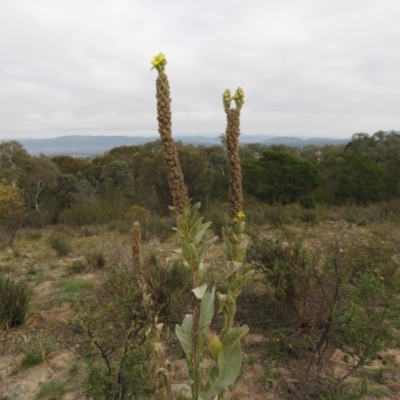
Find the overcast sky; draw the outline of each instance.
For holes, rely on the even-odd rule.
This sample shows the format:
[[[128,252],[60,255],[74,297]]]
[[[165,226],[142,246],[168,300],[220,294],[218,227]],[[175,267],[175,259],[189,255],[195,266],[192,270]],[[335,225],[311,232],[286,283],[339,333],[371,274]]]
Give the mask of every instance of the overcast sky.
[[[162,51],[169,61],[166,70],[171,83],[174,134],[219,134],[225,130],[225,117],[221,99],[224,89],[242,87],[246,95],[246,103],[242,110],[242,134],[348,137],[357,132],[373,133],[379,130],[400,130],[400,0],[126,0],[0,0],[0,138],[39,138],[78,134],[143,136],[157,134],[155,91],[156,71],[150,71],[152,57]]]

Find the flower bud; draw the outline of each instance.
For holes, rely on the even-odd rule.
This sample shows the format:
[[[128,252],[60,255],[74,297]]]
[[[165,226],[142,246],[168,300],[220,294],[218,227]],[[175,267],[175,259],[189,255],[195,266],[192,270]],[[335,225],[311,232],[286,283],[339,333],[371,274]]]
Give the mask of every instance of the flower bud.
[[[223,347],[223,345],[221,341],[218,336],[209,332],[206,335],[206,340],[207,346],[209,349],[215,361],[218,361],[218,358],[219,354]]]
[[[223,94],[223,101],[224,109],[226,109],[226,110],[230,108],[231,101],[232,99],[231,95],[231,91],[228,89],[226,89]]]
[[[244,95],[244,91],[239,87],[236,91],[235,96],[234,94],[233,100],[235,101],[237,108],[239,108],[240,109],[243,105],[245,101],[244,100],[245,96]]]

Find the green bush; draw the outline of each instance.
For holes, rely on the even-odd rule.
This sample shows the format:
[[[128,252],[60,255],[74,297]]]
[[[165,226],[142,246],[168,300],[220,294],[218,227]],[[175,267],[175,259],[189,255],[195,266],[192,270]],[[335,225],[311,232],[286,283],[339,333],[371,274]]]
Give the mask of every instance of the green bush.
[[[66,393],[65,384],[61,381],[57,379],[46,382],[41,382],[39,383],[40,389],[40,391],[36,394],[35,399],[39,400],[44,399],[54,400],[58,400],[62,399],[64,394]]]
[[[82,300],[86,296],[88,291],[92,289],[93,285],[92,283],[86,280],[70,278],[64,278],[57,281],[56,287],[62,289],[53,294],[53,298],[56,305],[59,306],[64,303],[67,302],[72,304],[76,304]]]
[[[251,240],[247,253],[248,261],[254,265],[260,274],[264,276],[263,280],[270,304],[262,304],[263,309],[268,308],[276,329],[268,331],[268,337],[277,339],[269,342],[270,355],[290,357],[307,360],[308,366],[302,367],[299,377],[305,391],[302,395],[306,398],[310,382],[326,383],[322,378],[323,365],[326,361],[326,353],[338,348],[353,358],[353,369],[358,368],[363,365],[380,351],[386,349],[394,343],[395,337],[394,327],[398,324],[399,309],[397,300],[400,293],[398,260],[396,262],[397,246],[372,234],[355,237],[354,232],[338,231],[337,236],[331,232],[321,235],[318,244],[314,243],[312,247],[306,247],[301,240],[288,238],[283,235],[280,239],[274,239],[255,234]],[[343,376],[333,376],[333,384],[341,384]]]
[[[51,248],[55,250],[58,256],[67,256],[71,251],[71,247],[69,238],[65,235],[61,234],[52,234],[49,239],[48,242],[51,247]]]
[[[298,302],[303,302],[302,298],[307,295],[310,286],[311,272],[308,267],[308,258],[304,249],[300,243],[295,240],[290,242],[284,235],[278,239],[260,236],[259,234],[253,234],[247,250],[247,257],[249,262],[264,274],[267,292],[280,315],[290,319],[293,318],[302,318]],[[296,323],[299,321],[292,321]]]
[[[192,283],[192,278],[191,271],[184,266],[182,262],[175,262],[171,268],[165,267],[155,263],[147,262],[145,267],[147,271],[146,276],[156,307],[156,311],[162,321],[170,323],[176,323],[180,322],[182,316],[189,312],[190,308],[193,304],[193,296],[191,295]]]
[[[67,225],[72,226],[78,226],[89,225],[94,222],[94,218],[89,206],[84,205],[80,204],[74,204],[71,208],[63,210],[60,217],[61,222]]]
[[[24,323],[26,314],[29,307],[29,291],[27,283],[23,281],[14,281],[9,278],[7,278],[3,275],[0,275],[0,329],[8,329],[22,325]]]
[[[119,367],[119,377],[114,377],[110,374],[106,364],[96,361],[89,364],[86,380],[85,394],[91,398],[98,399],[112,400],[117,399],[142,399],[143,394],[153,393],[154,389],[153,382],[144,367],[145,366],[149,367],[152,351],[152,346],[147,343],[137,348],[130,350],[123,361],[120,359],[113,365],[114,369]]]
[[[153,355],[153,347],[147,330],[153,325],[152,310],[153,306],[149,303],[146,307],[143,302],[143,295],[138,286],[137,278],[128,267],[121,266],[117,269],[111,270],[100,287],[93,290],[93,295],[82,302],[81,312],[69,326],[81,340],[82,350],[90,362],[86,382],[83,389],[86,395],[91,398],[101,398],[106,400],[140,398],[144,395],[152,392],[154,383],[150,375],[150,361]]]
[[[60,217],[60,221],[65,224],[71,226],[80,226],[95,224],[104,224],[112,221],[115,219],[119,219],[119,215],[120,211],[109,201],[105,199],[96,201],[92,204],[74,204],[71,208],[63,210]]]
[[[265,222],[275,228],[280,227],[285,224],[291,224],[293,221],[292,215],[293,215],[293,206],[285,206],[278,204],[275,205],[271,205],[263,208],[265,209],[263,211],[264,213]]]
[[[377,205],[364,206],[348,205],[340,208],[340,214],[345,221],[349,223],[358,225],[359,226],[366,226],[375,223],[379,222],[380,216],[379,211],[376,206]]]
[[[53,336],[45,336],[43,332],[29,336],[23,336],[17,341],[16,346],[22,350],[24,354],[20,361],[18,366],[17,371],[23,370],[35,365],[39,364],[45,360],[47,356],[55,350],[56,346],[56,342]]]
[[[205,213],[204,217],[206,221],[211,221],[212,223],[211,228],[214,234],[222,238],[222,229],[226,224],[226,220],[227,210],[223,205],[219,204],[214,204],[209,207]]]
[[[318,220],[316,212],[311,210],[306,210],[308,211],[304,211],[300,218],[301,220],[302,221],[312,226],[316,224]]]
[[[27,216],[26,218],[29,223],[29,226],[34,229],[43,228],[50,224],[52,221],[53,215],[54,215],[51,209],[47,210],[41,210],[43,211],[32,210],[28,211]]]
[[[151,237],[155,237],[162,242],[168,239],[174,232],[172,228],[175,226],[175,221],[173,215],[166,217],[159,216],[155,215],[150,215],[147,221],[147,226],[144,227],[144,236],[147,240]]]

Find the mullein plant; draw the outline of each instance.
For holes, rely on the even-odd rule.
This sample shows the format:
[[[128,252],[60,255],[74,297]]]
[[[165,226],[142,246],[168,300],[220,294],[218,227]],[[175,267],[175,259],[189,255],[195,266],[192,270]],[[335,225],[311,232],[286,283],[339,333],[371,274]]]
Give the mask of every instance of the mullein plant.
[[[208,291],[204,276],[204,267],[203,260],[206,253],[219,237],[203,240],[205,234],[212,222],[203,222],[203,218],[198,217],[199,203],[191,206],[178,159],[178,154],[172,138],[171,125],[171,102],[168,78],[165,73],[166,59],[162,53],[152,59],[152,69],[156,69],[158,73],[156,83],[158,123],[167,174],[173,202],[172,210],[177,214],[177,225],[176,230],[180,239],[181,247],[178,251],[185,267],[191,270],[192,274],[193,293],[195,302],[193,312],[185,316],[182,325],[176,325],[176,334],[184,351],[188,367],[192,396],[192,400],[224,399],[225,388],[235,381],[240,371],[242,356],[240,341],[248,331],[248,326],[232,327],[236,308],[236,301],[240,288],[250,277],[250,272],[240,276],[239,270],[242,265],[246,248],[244,238],[244,215],[242,210],[241,175],[237,147],[240,109],[244,101],[243,91],[239,91],[232,98],[224,97],[224,103],[228,118],[227,137],[232,138],[232,150],[227,154],[232,154],[232,170],[236,179],[229,182],[236,185],[230,194],[230,218],[224,233],[224,249],[225,267],[228,284],[228,294],[216,294],[215,287]],[[214,313],[214,304],[216,295],[220,302],[220,311],[223,312],[225,322],[222,334],[218,336],[210,332],[210,326]],[[204,367],[205,345],[207,345],[215,363],[206,377]],[[238,107],[231,111],[228,106],[233,98]]]
[[[229,215],[227,218],[227,225],[222,229],[223,239],[223,248],[225,272],[228,284],[228,293],[224,295],[218,293],[219,307],[219,311],[224,313],[224,330],[223,334],[232,328],[236,309],[236,299],[240,293],[240,289],[252,276],[254,270],[249,270],[243,273],[247,242],[244,234],[245,226],[245,215],[243,211],[242,178],[239,154],[240,116],[241,109],[244,103],[244,93],[242,89],[238,88],[233,98],[229,89],[226,89],[223,94],[223,104],[225,112],[227,116],[226,139],[226,145],[228,158],[229,174]],[[232,99],[237,107],[231,108]]]

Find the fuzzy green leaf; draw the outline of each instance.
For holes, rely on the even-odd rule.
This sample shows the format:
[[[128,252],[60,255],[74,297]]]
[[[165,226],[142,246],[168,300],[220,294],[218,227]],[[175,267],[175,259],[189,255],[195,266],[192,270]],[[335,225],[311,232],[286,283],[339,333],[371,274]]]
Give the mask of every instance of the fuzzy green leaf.
[[[239,262],[242,262],[244,260],[246,253],[247,247],[245,246],[238,249],[236,249],[235,260]]]
[[[201,203],[199,202],[197,203],[191,207],[190,212],[190,221],[191,225],[195,222],[194,220],[196,217],[197,212],[200,208],[201,207]]]
[[[217,395],[224,389],[235,381],[240,371],[241,367],[242,355],[240,342],[240,338],[248,331],[248,327],[244,327],[240,328],[236,328],[229,336],[230,331],[227,333],[228,339],[224,339],[223,343],[230,343],[220,351],[217,364],[210,370],[209,377],[204,389],[199,398],[205,400]]]
[[[200,243],[206,230],[211,226],[211,222],[207,222],[205,223],[200,225],[197,229],[196,233],[194,234],[193,241],[195,244]]]
[[[200,317],[200,331],[202,335],[205,335],[208,330],[212,320],[214,313],[215,288],[215,287],[210,291],[206,291],[203,297],[201,302]]]
[[[197,257],[199,263],[201,262],[203,257],[205,253],[215,242],[218,238],[218,236],[215,236],[208,240],[203,243],[199,249],[197,255],[198,259]]]
[[[228,288],[228,294],[232,295],[235,299],[240,293],[240,289],[252,276],[254,272],[254,270],[250,270],[243,275],[236,277],[236,279],[232,282],[231,283]]]
[[[232,345],[234,343],[239,340],[247,334],[249,330],[249,326],[245,325],[241,327],[232,328],[228,331],[224,337],[223,341],[223,345],[224,347]]]
[[[242,264],[240,262],[234,261],[226,261],[225,266],[227,273],[227,277],[229,277],[234,273],[240,268]]]
[[[226,229],[223,229],[223,233],[224,245],[223,247],[224,257],[225,260],[232,260],[233,258],[233,247],[231,242],[230,241],[228,236],[227,235]]]
[[[244,233],[245,226],[245,222],[243,220],[239,222],[238,222],[236,226],[235,227],[235,231],[237,235],[240,235]]]
[[[187,233],[189,228],[187,220],[179,214],[177,218],[177,229],[180,235],[183,236]]]
[[[176,325],[175,332],[186,355],[187,356],[188,356],[193,353],[192,352],[192,343],[193,321],[193,317],[191,314],[187,314],[184,319],[182,325]]]
[[[192,239],[195,235],[197,231],[201,225],[203,219],[202,217],[198,219],[190,225],[190,230],[189,228],[188,235],[186,235]]]
[[[185,261],[186,261],[190,264],[197,260],[197,251],[195,245],[183,237],[181,241],[182,247],[182,256],[184,260]]]
[[[192,291],[197,299],[201,301],[205,293],[207,288],[207,284],[206,283],[202,285],[202,286],[194,288]]]

